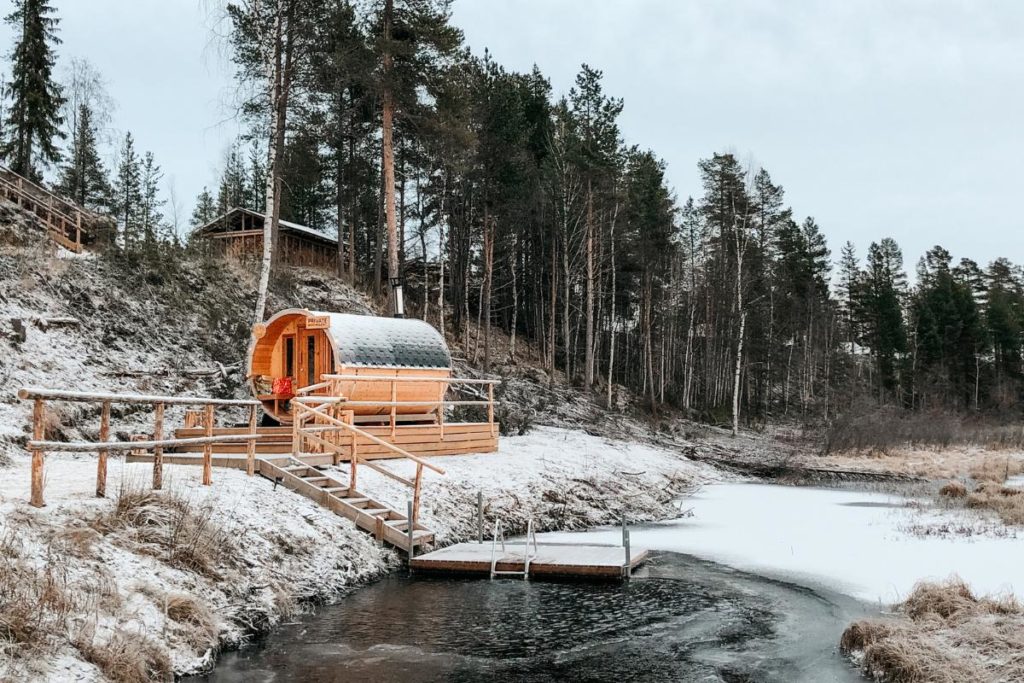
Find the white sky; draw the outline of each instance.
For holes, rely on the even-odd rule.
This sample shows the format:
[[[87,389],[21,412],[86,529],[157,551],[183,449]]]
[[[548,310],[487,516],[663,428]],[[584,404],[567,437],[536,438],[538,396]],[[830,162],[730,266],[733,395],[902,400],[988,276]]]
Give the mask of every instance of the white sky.
[[[797,216],[814,215],[827,235],[835,258],[843,240],[854,240],[862,256],[871,240],[892,235],[903,248],[909,271],[924,250],[936,243],[984,263],[1000,255],[1024,262],[1020,213],[1016,206],[1024,113],[1024,3],[1007,0],[859,0],[855,2],[816,0],[455,0],[455,19],[476,53],[487,47],[508,69],[525,70],[537,63],[559,93],[568,89],[583,61],[604,71],[607,93],[626,99],[621,124],[627,141],[651,148],[668,162],[668,179],[681,199],[700,192],[696,161],[723,149],[765,166],[784,187]],[[86,57],[105,75],[116,102],[115,127],[134,132],[140,149],[151,149],[175,185],[187,218],[200,187],[213,182],[222,152],[236,132],[230,109],[231,69],[215,46],[207,9],[215,0],[54,0],[61,19],[61,57]],[[0,44],[10,45],[10,31],[3,27]]]

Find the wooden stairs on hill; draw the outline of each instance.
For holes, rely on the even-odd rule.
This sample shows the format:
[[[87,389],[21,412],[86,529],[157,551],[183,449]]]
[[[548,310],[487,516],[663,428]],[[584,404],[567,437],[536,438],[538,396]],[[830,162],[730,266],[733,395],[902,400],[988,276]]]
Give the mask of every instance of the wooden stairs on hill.
[[[105,232],[109,232],[111,237],[115,226],[113,219],[88,210],[1,165],[0,167],[0,196],[33,213],[40,218],[51,239],[70,251],[80,253],[84,245],[93,243]]]
[[[258,460],[258,470],[260,474],[314,501],[339,515],[353,520],[358,527],[375,535],[377,539],[407,550],[410,544],[409,517],[361,493],[317,468],[293,457],[289,457],[283,462],[275,462],[265,459]],[[421,524],[415,523],[412,536],[412,546],[421,546],[433,542],[434,534]]]

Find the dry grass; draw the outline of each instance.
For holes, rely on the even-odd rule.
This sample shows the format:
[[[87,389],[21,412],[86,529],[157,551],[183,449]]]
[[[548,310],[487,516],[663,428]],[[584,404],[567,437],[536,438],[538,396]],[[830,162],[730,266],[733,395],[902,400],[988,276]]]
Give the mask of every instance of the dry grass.
[[[826,453],[879,450],[885,452],[901,448],[933,448],[944,449],[956,446],[975,446],[991,450],[1024,449],[1024,431],[1018,415],[1009,416],[1005,419],[938,411],[919,412],[888,408],[850,411],[833,421],[826,432],[823,446]]]
[[[968,508],[995,511],[1005,524],[1013,526],[1024,526],[1024,490],[990,483],[983,482],[977,486],[973,492],[966,496],[965,503]]]
[[[816,466],[833,467],[839,469],[863,469],[873,471],[913,475],[931,480],[956,480],[997,481],[1001,483],[1008,477],[1024,473],[1024,452],[993,453],[979,448],[954,447],[942,450],[901,448],[884,452],[880,450],[856,451],[823,456],[815,460]]]
[[[72,591],[68,590],[68,568],[66,559],[49,548],[40,562],[26,556],[18,541],[14,530],[8,528],[0,540],[0,649],[10,658],[18,656],[31,656],[48,650],[53,645],[53,634],[63,631],[66,619],[79,608]]]
[[[200,601],[189,595],[180,593],[166,596],[165,601],[166,617],[177,625],[176,630],[193,648],[200,650],[214,646],[218,643],[219,629],[217,621],[209,608]]]
[[[118,628],[104,642],[97,642],[95,634],[90,632],[75,639],[73,643],[85,660],[97,666],[107,679],[115,683],[149,683],[155,681],[173,681],[173,669],[171,661],[165,650],[153,639],[139,632]]]
[[[968,492],[966,485],[959,481],[955,480],[951,480],[941,487],[939,491],[939,495],[946,498],[963,498],[967,496]]]
[[[151,491],[140,482],[123,481],[112,509],[105,510],[91,520],[91,527],[134,551],[159,557],[173,566],[196,572],[213,579],[220,579],[223,567],[239,554],[235,552],[234,539],[214,520],[214,507],[206,504],[198,505],[173,490]]]
[[[860,664],[864,674],[876,680],[891,683],[951,683],[963,681],[1024,681],[1024,612],[1015,598],[978,598],[959,578],[940,583],[920,583],[897,609],[902,616],[894,619],[858,621],[850,625],[843,634],[840,643],[841,650]]]

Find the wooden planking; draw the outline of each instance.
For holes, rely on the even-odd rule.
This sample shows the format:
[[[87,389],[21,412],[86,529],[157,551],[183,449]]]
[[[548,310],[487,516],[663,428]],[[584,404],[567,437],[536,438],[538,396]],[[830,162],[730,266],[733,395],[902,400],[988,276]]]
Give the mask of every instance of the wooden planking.
[[[351,490],[338,481],[326,476],[320,476],[316,479],[324,482],[325,486],[319,486],[300,476],[302,469],[294,470],[280,466],[265,460],[260,462],[259,469],[261,474],[310,499],[337,514],[352,520],[360,528],[399,548],[408,548],[409,534],[390,525],[387,521],[409,522],[404,515],[357,491]],[[413,532],[413,545],[420,546],[432,542],[434,534],[417,522]],[[349,495],[344,497],[327,492],[328,488],[348,491]]]
[[[530,575],[575,576],[598,578],[621,578],[625,572],[625,550],[622,546],[546,544],[537,544],[535,557],[530,561]],[[418,570],[491,575],[492,543],[479,543],[460,543],[422,555],[412,560],[412,567]],[[498,547],[497,571],[523,571],[525,546],[521,543],[506,543],[505,553]],[[649,550],[632,547],[630,555],[630,572],[649,558]]]

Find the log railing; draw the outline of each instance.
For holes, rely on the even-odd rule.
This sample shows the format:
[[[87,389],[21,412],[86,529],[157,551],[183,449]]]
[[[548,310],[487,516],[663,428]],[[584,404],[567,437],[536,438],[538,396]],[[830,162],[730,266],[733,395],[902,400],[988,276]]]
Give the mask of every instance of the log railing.
[[[31,505],[38,507],[44,506],[44,453],[49,452],[97,452],[96,496],[104,498],[106,494],[107,464],[109,453],[140,450],[153,452],[153,470],[152,489],[162,489],[163,475],[163,453],[165,448],[184,446],[203,446],[203,460],[202,483],[209,486],[212,482],[212,445],[216,442],[247,442],[247,472],[251,477],[255,471],[255,452],[257,438],[256,421],[260,402],[253,400],[214,399],[210,398],[86,392],[25,388],[17,392],[20,399],[33,401],[32,424],[32,438],[26,445],[32,456],[31,479]],[[46,401],[57,401],[101,404],[99,439],[94,442],[67,442],[49,441],[45,439],[45,405]],[[110,409],[114,403],[152,406],[154,411],[153,439],[142,441],[110,441]],[[164,438],[164,412],[167,405],[203,406],[205,436],[188,438]],[[215,408],[226,407],[249,407],[249,434],[214,436]]]
[[[350,410],[339,410],[348,404],[343,397],[298,397],[292,400],[293,420],[293,449],[297,458],[303,452],[307,441],[333,453],[335,464],[338,464],[342,448],[339,435],[347,432],[351,438],[350,442],[349,495],[354,494],[358,483],[358,467],[364,465],[411,488],[413,492],[411,525],[416,526],[419,512],[423,471],[425,467],[442,475],[446,472],[438,466],[354,425],[354,413]],[[360,460],[358,452],[358,440],[359,436],[384,447],[416,464],[414,480],[403,477],[370,460]],[[312,420],[313,426],[305,426]]]

